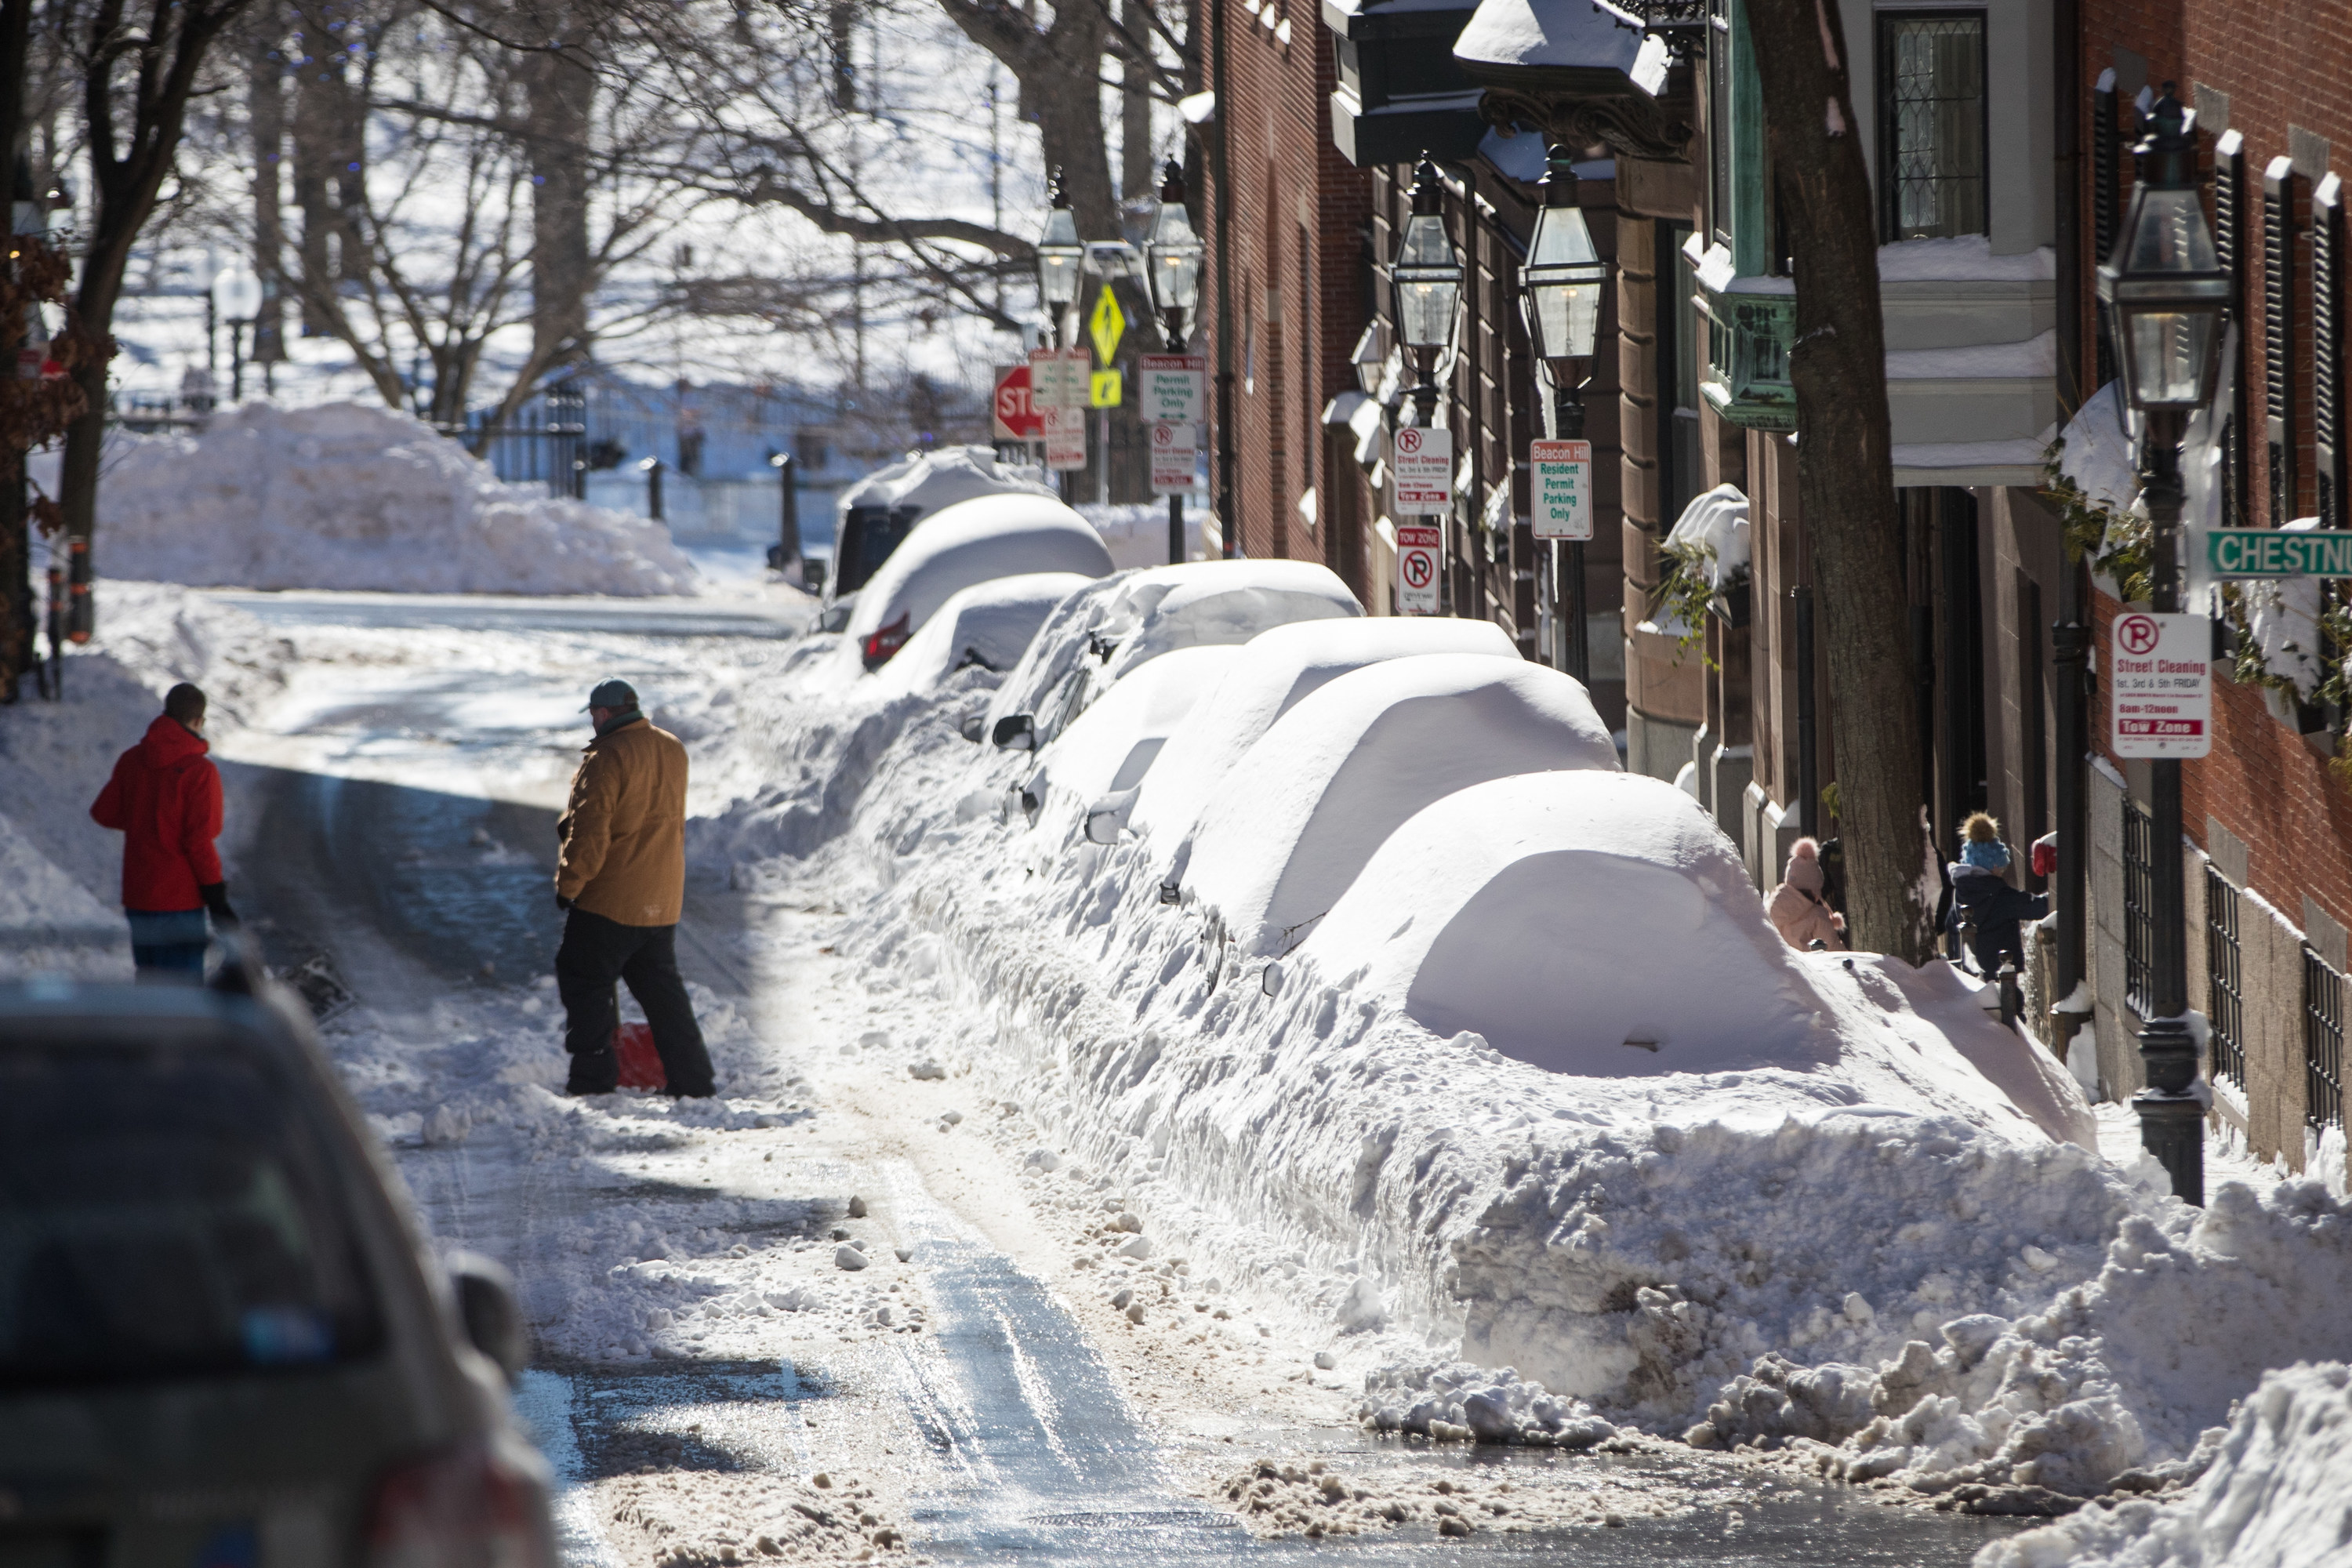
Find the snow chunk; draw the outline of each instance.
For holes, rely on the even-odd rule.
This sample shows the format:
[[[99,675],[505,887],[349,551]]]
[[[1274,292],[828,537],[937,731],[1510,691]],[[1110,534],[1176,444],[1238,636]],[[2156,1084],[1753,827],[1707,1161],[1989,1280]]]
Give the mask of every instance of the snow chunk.
[[[1053,498],[1023,493],[985,495],[938,510],[921,520],[861,588],[845,629],[847,657],[856,658],[858,642],[875,631],[906,621],[908,634],[919,630],[950,598],[963,588],[995,579],[1045,573],[1069,573],[1094,579],[1112,571],[1111,560],[1097,533],[1074,510]]]
[[[1184,880],[1246,952],[1274,952],[1289,944],[1286,935],[1329,911],[1392,830],[1433,800],[1492,778],[1549,769],[1618,770],[1615,744],[1580,684],[1545,667],[1473,655],[1438,654],[1392,660],[1339,676],[1276,721],[1228,775],[1197,827]],[[1427,895],[1417,889],[1402,908],[1420,908]]]
[[[1179,834],[1190,828],[1214,788],[1267,729],[1298,702],[1342,675],[1369,665],[1420,654],[1458,653],[1518,659],[1518,650],[1494,622],[1456,618],[1370,617],[1351,620],[1321,619],[1274,627],[1245,644],[1248,657],[1229,671],[1212,695],[1171,733],[1135,804],[1129,825],[1141,834],[1160,830]]]
[[[112,435],[99,503],[109,573],[121,576],[205,585],[448,593],[677,595],[698,593],[696,571],[657,522],[547,495],[537,486],[508,486],[462,445],[404,413],[346,402],[293,410],[257,401],[218,414],[200,437]]]

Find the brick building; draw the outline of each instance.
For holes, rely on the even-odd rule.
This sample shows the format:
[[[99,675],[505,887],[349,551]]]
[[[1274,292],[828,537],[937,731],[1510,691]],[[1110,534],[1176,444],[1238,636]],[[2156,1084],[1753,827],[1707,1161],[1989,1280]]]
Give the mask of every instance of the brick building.
[[[2216,458],[2222,479],[2215,521],[2270,528],[2309,518],[2328,530],[2345,528],[2344,184],[2331,167],[2333,148],[2352,149],[2352,5],[2341,0],[2083,1],[2081,137],[2087,153],[2079,195],[2092,230],[2109,235],[2131,189],[2129,146],[2150,103],[2168,80],[2196,114],[2219,249],[2231,276],[2239,354]],[[2190,1003],[2211,1019],[2218,1114],[2244,1130],[2256,1152],[2301,1166],[2309,1144],[2341,1126],[2347,925],[2352,925],[2352,793],[2341,767],[2346,721],[2340,684],[2299,683],[2238,657],[2246,606],[2221,603],[2212,755],[2183,766]],[[2140,1083],[2133,1041],[2149,943],[2147,868],[2161,847],[2148,841],[2147,766],[2111,756],[2103,693],[2092,731],[2102,756],[2091,788],[2098,1076],[2116,1093]],[[2313,626],[2307,675],[2322,675],[2351,652],[2323,626]],[[2124,601],[2122,584],[2104,574],[2095,581],[2096,647]],[[2094,313],[2081,312],[2084,363],[2101,363]],[[2086,246],[2074,284],[2087,300],[2096,246]]]

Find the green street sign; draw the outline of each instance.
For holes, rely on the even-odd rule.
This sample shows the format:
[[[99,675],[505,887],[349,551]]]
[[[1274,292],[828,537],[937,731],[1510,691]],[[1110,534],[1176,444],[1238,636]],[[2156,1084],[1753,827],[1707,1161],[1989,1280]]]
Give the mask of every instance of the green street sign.
[[[2352,531],[2289,531],[2260,529],[2214,529],[2207,531],[2207,561],[2214,576],[2225,578],[2299,577],[2352,578]]]

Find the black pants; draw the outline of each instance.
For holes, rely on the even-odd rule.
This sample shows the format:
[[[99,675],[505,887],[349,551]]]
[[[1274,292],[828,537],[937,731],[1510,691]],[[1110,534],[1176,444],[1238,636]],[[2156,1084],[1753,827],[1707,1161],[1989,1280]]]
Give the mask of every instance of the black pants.
[[[675,926],[631,927],[580,909],[570,910],[555,963],[559,994],[567,1012],[566,1048],[572,1058],[567,1089],[572,1093],[603,1093],[614,1089],[619,1072],[612,1040],[618,1023],[615,981],[625,982],[646,1016],[672,1094],[704,1097],[714,1092],[713,1070],[675,958]]]
[[[2021,972],[2025,966],[2021,921],[2046,917],[2050,907],[2047,894],[2032,894],[2000,882],[1972,900],[1956,902],[1952,917],[1955,928],[1964,920],[1974,923],[1970,952],[1982,976],[1990,978],[1997,974],[2003,958],[2014,961]]]

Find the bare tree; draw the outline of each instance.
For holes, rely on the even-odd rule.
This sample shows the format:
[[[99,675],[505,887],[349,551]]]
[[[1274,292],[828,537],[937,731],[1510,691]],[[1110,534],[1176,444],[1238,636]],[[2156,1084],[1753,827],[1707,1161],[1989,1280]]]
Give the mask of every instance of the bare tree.
[[[1833,744],[1847,867],[1847,903],[1858,942],[1921,964],[1935,953],[1936,867],[1926,811],[1908,641],[1897,608],[1906,601],[1893,482],[1883,322],[1871,186],[1855,124],[1838,0],[1746,0],[1763,92],[1768,144],[1783,209],[1804,216],[1786,226],[1796,283],[1795,337],[1790,364],[1798,406],[1798,492],[1819,589],[1830,696],[1838,715]]]
[[[58,497],[72,558],[72,636],[83,641],[93,630],[89,552],[106,414],[106,366],[114,351],[110,328],[132,249],[173,166],[190,100],[212,45],[248,0],[150,0],[143,19],[131,15],[123,0],[96,0],[89,5],[62,5],[65,37],[80,70],[86,156],[96,202],[86,237],[75,306],[81,328],[90,334],[97,350],[71,369],[87,405],[67,432]]]

